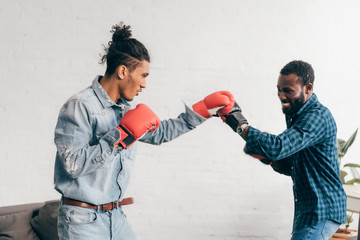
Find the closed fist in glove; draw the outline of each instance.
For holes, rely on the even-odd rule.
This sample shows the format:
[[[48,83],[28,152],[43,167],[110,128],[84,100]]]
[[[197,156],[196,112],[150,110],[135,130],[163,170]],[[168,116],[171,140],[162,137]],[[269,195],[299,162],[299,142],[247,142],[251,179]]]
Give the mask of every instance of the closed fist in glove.
[[[226,91],[219,91],[209,95],[202,100],[198,102],[193,105],[193,110],[199,114],[200,115],[206,118],[210,118],[212,116],[217,114],[222,115],[228,114],[232,109],[234,105],[234,98],[232,94],[230,92]]]
[[[135,109],[129,110],[124,116],[121,120],[119,126],[116,127],[120,132],[120,139],[117,144],[119,144],[126,149],[131,146],[134,142],[145,134],[145,133],[150,132],[155,130],[159,127],[160,123],[160,119],[158,117],[149,107],[144,104],[138,104]]]

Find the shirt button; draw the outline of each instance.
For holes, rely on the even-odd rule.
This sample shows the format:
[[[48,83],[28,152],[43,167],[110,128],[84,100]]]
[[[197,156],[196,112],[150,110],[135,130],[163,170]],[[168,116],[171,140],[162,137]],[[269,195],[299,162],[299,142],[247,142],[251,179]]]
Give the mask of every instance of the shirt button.
[[[295,199],[295,203],[296,202],[299,200]]]
[[[291,166],[291,170],[293,170],[293,166]]]

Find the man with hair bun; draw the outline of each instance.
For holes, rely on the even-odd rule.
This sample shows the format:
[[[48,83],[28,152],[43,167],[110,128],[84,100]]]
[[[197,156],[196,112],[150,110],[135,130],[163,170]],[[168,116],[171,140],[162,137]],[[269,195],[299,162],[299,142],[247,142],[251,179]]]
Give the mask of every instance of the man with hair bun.
[[[292,61],[284,66],[280,72],[277,84],[278,94],[286,120],[287,129],[279,135],[274,135],[262,132],[249,125],[247,120],[243,115],[241,109],[236,102],[234,109],[228,114],[222,117],[225,122],[246,141],[245,152],[259,159],[264,163],[270,165],[275,171],[292,177],[293,183],[293,188],[295,211],[292,236],[292,240],[319,239],[329,239],[336,231],[341,223],[346,223],[346,196],[340,178],[336,139],[337,130],[335,122],[329,110],[319,102],[313,90],[314,78],[314,71],[310,64],[303,61]],[[277,204],[272,202],[269,204]]]
[[[190,108],[186,106],[186,111],[180,114],[177,118],[161,121],[151,109],[144,104],[134,105],[133,100],[146,86],[146,79],[149,74],[149,68],[150,58],[147,50],[143,44],[131,37],[130,26],[120,24],[112,27],[112,38],[101,61],[107,65],[105,76],[96,76],[91,85],[68,99],[61,109],[58,117],[54,139],[57,149],[55,164],[54,180],[55,188],[62,196],[59,209],[58,226],[59,239],[64,240],[82,240],[96,239],[133,240],[138,238],[127,221],[121,206],[132,203],[132,199],[123,198],[133,169],[137,140],[147,143],[158,145],[170,141],[194,128],[213,115],[229,113],[234,105],[234,99],[230,92],[222,91],[213,93],[196,103]]]

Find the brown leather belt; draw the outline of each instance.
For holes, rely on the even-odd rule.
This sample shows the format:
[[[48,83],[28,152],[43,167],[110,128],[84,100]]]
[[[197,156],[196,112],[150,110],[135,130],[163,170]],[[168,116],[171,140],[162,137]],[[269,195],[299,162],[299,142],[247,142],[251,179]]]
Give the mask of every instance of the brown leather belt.
[[[114,209],[118,207],[119,206],[128,205],[134,203],[134,199],[130,197],[131,198],[125,198],[121,201],[117,202],[112,202],[105,204],[99,205],[95,205],[80,201],[64,197],[62,197],[62,200],[63,204],[81,207],[86,208],[94,209],[96,210],[109,211]]]

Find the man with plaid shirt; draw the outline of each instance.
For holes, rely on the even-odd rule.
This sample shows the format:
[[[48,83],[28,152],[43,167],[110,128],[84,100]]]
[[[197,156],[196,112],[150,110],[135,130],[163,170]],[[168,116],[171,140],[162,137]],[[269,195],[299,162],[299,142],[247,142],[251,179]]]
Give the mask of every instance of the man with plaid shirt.
[[[259,159],[265,164],[269,164],[277,172],[290,176],[293,181],[293,188],[295,211],[292,236],[292,240],[313,239],[329,239],[335,232],[341,224],[346,222],[346,197],[339,174],[339,165],[336,142],[337,129],[336,124],[329,110],[320,103],[313,92],[314,72],[310,64],[302,61],[292,61],[281,70],[278,80],[278,96],[282,105],[282,110],[286,117],[287,130],[278,135],[274,135],[262,132],[253,127],[248,125],[246,118],[242,115],[240,107],[236,104],[233,110],[228,115],[222,116],[223,120],[246,141],[245,152]]]

